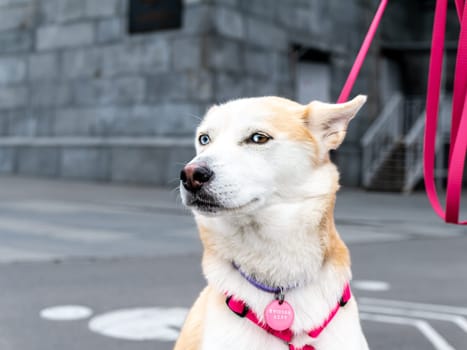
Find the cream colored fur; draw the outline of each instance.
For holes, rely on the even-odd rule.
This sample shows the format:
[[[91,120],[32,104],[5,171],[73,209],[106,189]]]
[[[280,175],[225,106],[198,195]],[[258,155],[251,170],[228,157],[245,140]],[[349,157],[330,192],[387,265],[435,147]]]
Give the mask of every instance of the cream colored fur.
[[[304,106],[286,99],[269,97],[236,100],[210,109],[198,129],[197,136],[209,134],[210,142],[204,146],[197,143],[197,155],[190,163],[203,162],[216,174],[204,189],[217,208],[208,210],[192,203],[190,195],[182,186],[181,192],[184,203],[192,207],[204,247],[203,268],[208,284],[191,310],[174,349],[183,350],[288,350],[284,343],[252,323],[233,314],[226,306],[224,292],[228,292],[245,301],[261,319],[267,304],[273,300],[273,296],[257,289],[244,279],[232,266],[232,260],[244,271],[266,284],[274,286],[297,286],[286,294],[286,299],[295,309],[295,318],[292,329],[296,334],[292,343],[297,346],[312,345],[318,350],[344,349],[349,350],[364,350],[368,347],[360,325],[355,297],[339,313],[317,339],[309,338],[304,331],[320,326],[335,306],[351,276],[350,263],[347,249],[335,229],[333,217],[335,194],[338,189],[338,170],[329,160],[328,151],[338,147],[344,138],[348,123],[355,115],[367,99],[363,95],[347,103],[339,105],[316,102]],[[258,132],[264,133],[272,137],[267,143],[259,144],[249,142],[250,135]]]

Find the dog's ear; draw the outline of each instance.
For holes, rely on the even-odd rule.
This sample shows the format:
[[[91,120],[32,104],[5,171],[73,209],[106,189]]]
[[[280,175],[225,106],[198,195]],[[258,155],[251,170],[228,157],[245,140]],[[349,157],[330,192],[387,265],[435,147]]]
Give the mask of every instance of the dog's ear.
[[[364,104],[366,101],[367,97],[363,95],[359,95],[347,103],[335,104],[325,103],[317,101],[313,101],[308,105],[308,109],[306,117],[306,121],[313,135],[318,138],[327,150],[337,149],[344,139],[348,124]]]

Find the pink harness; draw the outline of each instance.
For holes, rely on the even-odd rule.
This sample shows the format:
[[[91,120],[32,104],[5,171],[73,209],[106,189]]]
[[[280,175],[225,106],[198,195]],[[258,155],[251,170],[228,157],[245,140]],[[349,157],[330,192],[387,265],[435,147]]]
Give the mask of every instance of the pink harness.
[[[277,331],[269,327],[267,324],[260,322],[257,316],[248,306],[244,301],[235,298],[231,295],[227,296],[226,303],[230,310],[240,317],[245,318],[245,317],[253,323],[274,336],[284,341],[289,346],[289,350],[316,350],[312,345],[306,345],[301,348],[296,348],[291,342],[293,338],[294,334],[290,328],[283,331]],[[348,283],[345,287],[343,294],[340,300],[332,310],[321,326],[318,327],[306,332],[311,338],[317,338],[332,320],[335,316],[340,308],[345,306],[351,297],[351,291],[350,286]]]

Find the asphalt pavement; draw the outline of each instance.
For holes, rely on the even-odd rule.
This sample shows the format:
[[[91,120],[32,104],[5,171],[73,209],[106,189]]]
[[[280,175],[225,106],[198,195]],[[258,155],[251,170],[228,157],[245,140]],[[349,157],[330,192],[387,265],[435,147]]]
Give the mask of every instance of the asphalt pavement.
[[[205,284],[200,268],[201,248],[191,214],[181,204],[176,190],[103,184],[76,183],[68,181],[13,178],[0,178],[0,315],[0,350],[111,350],[171,350],[186,311]],[[445,224],[433,214],[423,193],[408,195],[367,192],[343,188],[338,195],[336,217],[338,230],[351,249],[354,276],[353,291],[359,301],[363,327],[372,349],[392,350],[467,349],[467,228]]]

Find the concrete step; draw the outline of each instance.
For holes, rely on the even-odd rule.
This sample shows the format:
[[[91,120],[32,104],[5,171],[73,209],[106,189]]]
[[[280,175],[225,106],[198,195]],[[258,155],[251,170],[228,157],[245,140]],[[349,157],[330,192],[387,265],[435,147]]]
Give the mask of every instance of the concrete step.
[[[181,137],[110,137],[106,138],[90,137],[2,137],[0,141],[0,174],[17,174],[29,176],[43,176],[75,179],[135,183],[162,186],[177,186],[181,166],[194,156],[193,138]]]
[[[405,179],[405,148],[403,144],[397,144],[389,154],[376,173],[367,189],[370,190],[380,191],[399,192],[403,190]]]

